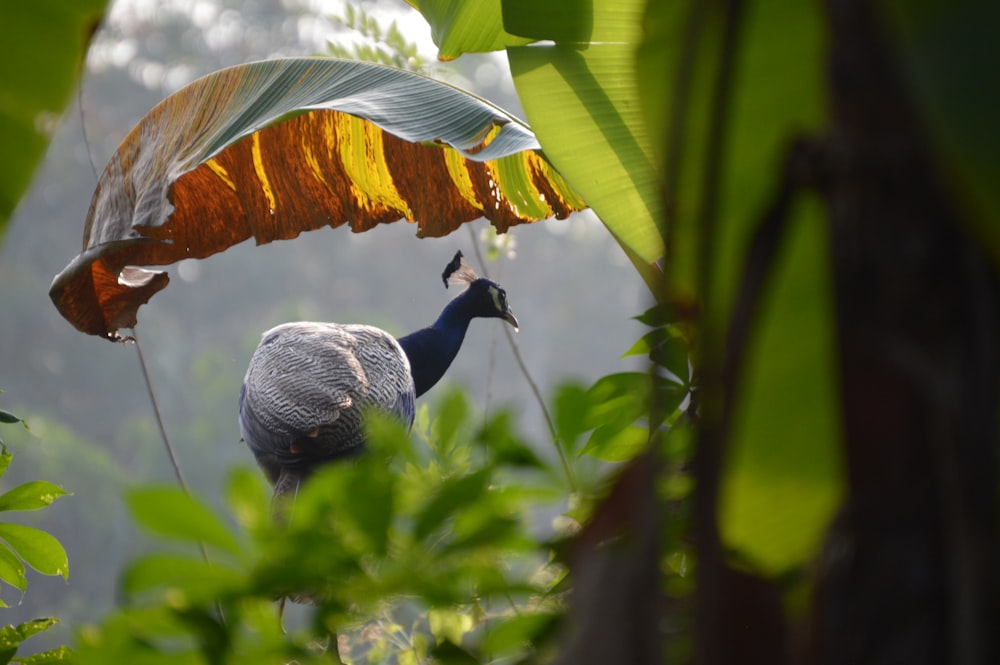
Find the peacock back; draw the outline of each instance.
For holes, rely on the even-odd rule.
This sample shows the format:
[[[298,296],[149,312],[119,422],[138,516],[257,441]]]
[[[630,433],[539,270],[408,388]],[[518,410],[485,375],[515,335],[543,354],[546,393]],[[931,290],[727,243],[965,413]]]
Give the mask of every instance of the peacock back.
[[[272,483],[289,472],[304,478],[317,465],[359,452],[364,444],[363,413],[372,407],[397,416],[408,425],[412,424],[414,413],[414,385],[408,360],[398,342],[385,331],[366,325],[311,322],[298,322],[280,325],[265,332],[249,364],[240,397],[240,425],[242,436]]]

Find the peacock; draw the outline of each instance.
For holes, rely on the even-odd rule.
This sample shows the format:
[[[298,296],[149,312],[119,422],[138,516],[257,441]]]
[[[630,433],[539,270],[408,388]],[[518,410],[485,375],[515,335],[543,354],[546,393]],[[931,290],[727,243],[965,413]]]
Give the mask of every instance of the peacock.
[[[374,407],[400,419],[409,428],[415,416],[415,400],[435,385],[443,376],[460,349],[472,318],[502,318],[517,330],[519,323],[508,305],[506,291],[496,282],[477,276],[458,251],[441,275],[445,284],[464,284],[468,287],[446,305],[434,324],[397,339],[385,331],[369,325],[314,322],[284,323],[265,332],[250,361],[239,398],[239,425],[242,436],[273,488],[275,500],[292,493],[321,465],[358,454],[364,447],[364,411]]]

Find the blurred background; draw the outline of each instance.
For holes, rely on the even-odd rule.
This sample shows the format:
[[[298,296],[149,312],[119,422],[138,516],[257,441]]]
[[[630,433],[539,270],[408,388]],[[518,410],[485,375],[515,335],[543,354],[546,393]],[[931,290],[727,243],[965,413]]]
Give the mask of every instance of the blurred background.
[[[74,494],[40,513],[14,514],[10,518],[52,532],[68,548],[71,570],[69,582],[30,573],[27,597],[6,586],[0,595],[12,607],[4,620],[15,623],[41,616],[59,616],[63,626],[38,640],[70,642],[69,628],[101,616],[114,604],[117,576],[123,563],[146,548],[148,541],[131,524],[120,496],[134,483],[173,480],[133,345],[113,344],[78,332],[58,314],[46,295],[52,279],[79,251],[89,202],[100,170],[133,125],[162,98],[202,75],[225,66],[270,57],[338,52],[364,43],[366,37],[346,24],[341,0],[117,0],[93,42],[79,96],[63,118],[39,173],[8,227],[0,258],[0,309],[1,407],[26,419],[31,429],[4,428],[15,461],[3,480],[5,489],[34,478],[55,482]],[[522,327],[515,339],[545,396],[566,379],[588,384],[601,375],[636,367],[619,357],[644,331],[632,318],[648,306],[645,289],[617,245],[590,212],[561,221],[546,220],[495,238],[481,219],[443,239],[416,239],[414,227],[402,221],[357,236],[345,228],[319,230],[294,240],[257,247],[248,242],[204,261],[189,261],[169,268],[172,284],[141,309],[137,330],[165,424],[192,489],[219,507],[228,468],[253,465],[236,426],[236,404],[246,363],[263,330],[287,320],[319,320],[372,323],[400,335],[430,323],[454,292],[443,289],[439,274],[458,248],[482,272],[474,245],[482,247],[490,275],[505,286]],[[465,387],[481,410],[508,408],[518,412],[524,433],[550,453],[543,416],[516,365],[499,324],[481,320],[473,323],[463,349],[442,385],[423,399],[432,401],[450,384]],[[406,39],[416,43],[428,73],[479,94],[522,118],[502,52],[439,63],[424,20],[400,0],[352,3],[387,28],[394,20]]]

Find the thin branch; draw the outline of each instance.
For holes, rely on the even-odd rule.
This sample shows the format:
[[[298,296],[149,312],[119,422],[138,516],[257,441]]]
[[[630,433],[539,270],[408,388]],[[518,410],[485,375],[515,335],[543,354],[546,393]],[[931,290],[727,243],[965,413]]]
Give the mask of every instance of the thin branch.
[[[532,376],[508,326],[504,326],[503,330],[515,359],[538,404],[546,421],[571,491],[576,492],[577,486],[575,478],[569,463],[553,419],[546,405],[539,386]],[[473,237],[473,246],[478,262],[482,267],[484,277],[491,279],[489,271],[476,239]]]
[[[149,372],[137,335],[137,331],[133,329],[131,335],[128,339],[134,343],[139,361],[148,396],[153,410],[156,423],[177,481],[185,493],[191,493],[184,477],[172,444],[168,436],[161,414],[157,399],[153,389]]]
[[[133,327],[131,335],[128,340],[134,343],[139,361],[148,396],[153,410],[156,423],[179,485],[186,494],[191,495],[189,487],[184,477],[173,446],[168,436],[152,384],[146,361],[136,331]],[[201,555],[206,564],[211,564],[205,543],[199,540],[198,545]],[[220,602],[216,600],[216,608],[220,621],[225,625],[225,616]]]

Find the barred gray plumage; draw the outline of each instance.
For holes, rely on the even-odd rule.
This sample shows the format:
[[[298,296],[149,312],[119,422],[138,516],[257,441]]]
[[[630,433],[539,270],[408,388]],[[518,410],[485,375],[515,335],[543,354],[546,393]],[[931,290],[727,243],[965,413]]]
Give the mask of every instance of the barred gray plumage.
[[[368,325],[299,322],[280,325],[264,333],[247,370],[241,402],[241,434],[280,496],[305,478],[317,462],[345,457],[357,452],[364,443],[362,413],[367,407],[379,407],[397,415],[409,425],[413,417],[413,381],[407,357],[397,341],[385,331]]]

